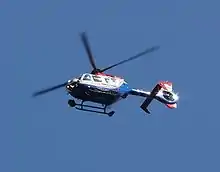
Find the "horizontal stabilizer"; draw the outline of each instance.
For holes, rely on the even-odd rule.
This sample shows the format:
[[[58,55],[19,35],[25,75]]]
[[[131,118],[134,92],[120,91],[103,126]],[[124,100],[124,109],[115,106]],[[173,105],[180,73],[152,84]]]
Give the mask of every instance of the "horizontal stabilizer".
[[[141,106],[140,106],[142,110],[143,110],[147,113],[150,114],[150,111],[147,109],[150,103],[152,102],[153,98],[147,98],[142,104]]]
[[[160,84],[157,84],[151,92],[150,96],[145,99],[145,100],[140,107],[142,107],[140,108],[146,112],[146,113],[150,114],[150,110],[149,112],[148,107],[156,95],[160,90],[162,88]]]

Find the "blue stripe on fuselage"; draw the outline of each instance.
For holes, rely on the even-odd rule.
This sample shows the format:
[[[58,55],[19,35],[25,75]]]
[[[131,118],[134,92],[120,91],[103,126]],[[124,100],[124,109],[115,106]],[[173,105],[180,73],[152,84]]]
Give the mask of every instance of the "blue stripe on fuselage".
[[[121,95],[127,94],[127,93],[131,91],[131,90],[128,85],[127,83],[123,83],[119,88],[119,91]]]

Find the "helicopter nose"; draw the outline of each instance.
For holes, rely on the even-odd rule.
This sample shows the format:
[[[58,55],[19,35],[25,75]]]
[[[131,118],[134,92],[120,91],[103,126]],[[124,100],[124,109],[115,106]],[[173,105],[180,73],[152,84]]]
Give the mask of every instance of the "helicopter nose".
[[[68,84],[72,83],[74,81],[70,79],[69,81],[68,79]]]
[[[66,88],[70,89],[68,88],[73,88],[75,86],[71,84],[68,84],[67,83]]]

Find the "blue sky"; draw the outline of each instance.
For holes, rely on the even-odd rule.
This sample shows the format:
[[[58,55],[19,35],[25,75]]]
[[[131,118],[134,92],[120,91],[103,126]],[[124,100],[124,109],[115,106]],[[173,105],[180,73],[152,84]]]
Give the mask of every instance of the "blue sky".
[[[137,171],[144,172],[148,171],[155,172],[166,171],[173,172],[220,171],[219,160],[219,119],[218,103],[219,67],[219,32],[220,28],[219,19],[219,1],[204,1],[192,0],[178,1],[170,0],[166,1],[122,0],[103,1],[99,0],[88,1],[48,0],[29,1],[25,0],[16,1],[4,0],[0,4],[1,37],[0,41],[1,49],[1,62],[0,75],[2,79],[1,85],[0,154],[0,171],[9,172],[80,171],[84,172],[89,171],[102,172],[123,171],[130,172]],[[132,87],[150,90],[158,80],[169,80],[173,82],[174,89],[180,93],[181,99],[177,109],[169,110],[163,105],[153,101],[151,106],[152,116],[147,117],[139,107],[144,99],[136,97],[131,97],[115,105],[116,115],[111,118],[78,111],[67,106],[68,98],[63,88],[59,90],[36,99],[31,98],[32,92],[41,88],[61,83],[84,72],[90,72],[91,68],[79,37],[80,31],[87,31],[96,60],[97,66],[104,67],[133,55],[153,45],[160,45],[162,49],[152,54],[117,68],[112,69],[109,73],[124,77]]]

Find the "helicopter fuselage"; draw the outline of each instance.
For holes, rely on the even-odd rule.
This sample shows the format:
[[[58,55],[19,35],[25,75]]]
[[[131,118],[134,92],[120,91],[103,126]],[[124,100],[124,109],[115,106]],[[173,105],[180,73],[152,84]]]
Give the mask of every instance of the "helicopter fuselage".
[[[68,94],[75,98],[83,101],[87,101],[97,103],[104,105],[111,105],[124,98],[126,98],[131,89],[129,88],[127,83],[122,79],[118,77],[105,75],[98,75],[87,73],[85,73],[79,77],[69,81],[66,87]]]
[[[69,95],[73,97],[82,101],[85,101],[92,102],[108,106],[113,104],[117,102],[122,99],[124,99],[129,95],[133,95],[147,98],[151,96],[151,92],[147,92],[142,90],[131,88],[130,88],[125,80],[121,78],[115,76],[111,76],[103,74],[95,74],[85,73],[78,78],[72,79],[74,80],[69,80],[67,86],[66,84],[66,89]],[[154,98],[160,102],[164,104],[175,104],[178,100],[178,95],[176,95],[172,90],[160,89]]]

